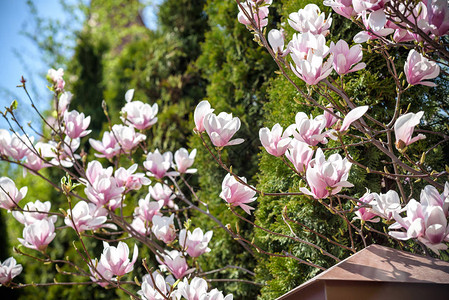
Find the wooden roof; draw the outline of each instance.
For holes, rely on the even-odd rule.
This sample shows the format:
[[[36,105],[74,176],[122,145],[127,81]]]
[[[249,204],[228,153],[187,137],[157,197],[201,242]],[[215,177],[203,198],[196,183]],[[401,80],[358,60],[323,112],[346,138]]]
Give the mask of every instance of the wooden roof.
[[[312,285],[320,284],[322,282],[342,282],[346,281],[357,282],[412,283],[425,284],[425,283],[449,285],[449,263],[441,260],[414,254],[382,246],[378,245],[371,245],[349,257],[327,270],[282,296],[278,300],[284,299],[303,290]]]

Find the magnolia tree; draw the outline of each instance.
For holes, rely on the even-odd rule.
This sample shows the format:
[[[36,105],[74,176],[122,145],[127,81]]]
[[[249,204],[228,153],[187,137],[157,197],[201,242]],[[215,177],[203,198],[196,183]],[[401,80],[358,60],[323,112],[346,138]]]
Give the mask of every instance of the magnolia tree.
[[[448,247],[449,183],[445,181],[449,171],[436,169],[425,161],[426,154],[449,139],[445,133],[426,131],[426,135],[436,135],[442,140],[414,158],[412,144],[427,137],[423,133],[413,134],[425,113],[402,110],[402,94],[416,85],[436,86],[431,80],[446,70],[449,54],[443,37],[449,33],[449,8],[446,0],[411,1],[365,0],[327,0],[323,3],[362,28],[352,41],[326,42],[326,35],[331,31],[332,19],[312,3],[289,15],[288,23],[296,32],[288,42],[282,29],[273,29],[266,34],[271,0],[237,1],[239,12],[237,18],[254,36],[254,40],[271,54],[281,73],[294,86],[306,105],[320,108],[323,114],[310,116],[298,111],[294,123],[284,129],[280,124],[258,130],[261,144],[268,153],[282,160],[302,184],[297,191],[268,193],[257,189],[222,159],[222,148],[244,143],[243,139],[234,137],[241,125],[240,119],[225,112],[217,113],[206,100],[200,101],[194,112],[192,128],[218,166],[227,171],[222,183],[220,196],[231,212],[258,229],[305,244],[336,260],[341,260],[314,243],[298,238],[292,228],[290,235],[275,232],[257,225],[245,216],[256,208],[257,196],[284,196],[301,195],[313,199],[347,222],[349,229],[357,233],[366,247],[363,230],[372,230],[381,237],[397,241],[413,239],[426,253],[428,248],[437,255]],[[54,118],[42,118],[48,134],[39,136],[39,141],[28,134],[16,116],[16,101],[2,113],[12,132],[2,129],[0,133],[0,154],[3,161],[21,166],[24,170],[47,181],[67,200],[67,207],[53,207],[50,201],[33,200],[37,195],[27,195],[27,187],[16,186],[14,180],[3,176],[0,180],[0,207],[8,211],[23,226],[23,236],[14,250],[18,257],[25,255],[41,263],[68,266],[64,273],[84,278],[83,282],[47,283],[18,283],[13,279],[24,269],[12,256],[2,263],[0,269],[0,284],[13,288],[57,284],[90,284],[119,289],[135,299],[232,299],[232,295],[226,295],[211,286],[207,276],[219,270],[204,271],[197,259],[211,250],[208,246],[214,233],[206,228],[192,228],[189,210],[206,215],[251,253],[255,249],[263,254],[289,257],[320,270],[324,267],[285,251],[281,254],[268,253],[228,225],[223,224],[209,212],[208,206],[189,183],[184,175],[198,172],[193,168],[196,150],[179,149],[174,154],[150,148],[146,133],[157,121],[158,107],[133,99],[134,89],[125,93],[125,103],[120,113],[122,124],[110,123],[101,140],[89,139],[96,156],[106,163],[88,159],[87,153],[80,151],[81,139],[89,136],[90,117],[70,108],[71,93],[65,90],[64,71],[51,69],[48,73],[54,95]],[[363,51],[379,52],[384,58],[396,87],[395,107],[392,119],[384,123],[370,116],[370,106],[359,106],[345,90],[345,75],[365,68]],[[360,198],[352,196],[350,171],[353,166],[395,182],[395,188],[383,194],[368,192]],[[84,264],[76,264],[72,258],[52,258],[46,252],[56,235],[68,230],[75,231],[77,238],[73,245]],[[394,171],[370,169],[351,157],[350,150],[354,147],[372,146],[388,158]],[[398,70],[388,51],[400,45],[410,50],[402,70]],[[59,168],[66,174],[58,184],[44,176],[43,168]],[[156,269],[150,267],[145,257],[139,257],[138,245],[148,249],[160,266]],[[132,273],[136,263],[143,265],[148,274],[131,282],[123,277]],[[103,252],[98,254],[87,246],[87,239],[103,240]],[[418,179],[427,183],[420,193],[419,201],[413,198],[413,181]],[[336,246],[357,252],[350,233],[351,246],[333,242]],[[384,232],[376,230],[368,224],[383,220]],[[306,90],[299,87],[291,76],[296,76],[306,83]],[[23,78],[21,86],[36,110]],[[345,143],[345,135],[360,140],[351,144]],[[294,222],[284,210],[283,219],[285,223]],[[143,155],[143,164],[133,163],[137,155]],[[342,203],[354,203],[352,210],[343,209]],[[134,208],[134,213],[126,215],[125,206]],[[224,266],[248,271],[243,266]],[[325,237],[322,233],[306,228],[314,234]],[[331,148],[326,145],[331,142],[337,146]],[[109,118],[105,103],[103,109]],[[133,247],[132,256],[128,245]]]

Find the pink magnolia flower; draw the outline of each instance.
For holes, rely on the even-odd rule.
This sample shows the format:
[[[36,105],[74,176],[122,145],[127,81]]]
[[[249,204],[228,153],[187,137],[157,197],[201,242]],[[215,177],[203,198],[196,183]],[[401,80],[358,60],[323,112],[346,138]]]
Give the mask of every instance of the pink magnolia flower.
[[[107,281],[112,281],[113,279],[113,275],[115,275],[100,262],[99,263],[97,259],[92,259],[90,263],[94,266],[89,265],[89,269],[92,276],[89,278],[94,282],[105,288],[110,283]]]
[[[162,203],[157,201],[151,201],[151,199],[150,194],[147,194],[145,198],[146,199],[140,199],[137,206],[134,211],[135,215],[139,217],[143,221],[146,223],[152,222],[153,217],[156,215],[161,215],[160,210],[161,206],[162,208]]]
[[[326,121],[325,128],[330,128],[339,120],[336,116],[340,116],[340,112],[335,113],[335,115],[332,114],[325,110],[323,113],[323,115]],[[333,107],[331,106],[326,106],[328,107],[326,108],[332,112],[334,112]]]
[[[449,184],[447,181],[445,184],[444,192],[441,195],[435,187],[428,185],[421,191],[420,197],[420,201],[422,205],[426,207],[429,206],[440,206],[443,210],[444,213],[446,217],[449,215]]]
[[[75,154],[76,150],[80,147],[80,138],[74,139],[69,138],[67,135],[64,139],[64,143],[57,144],[56,142],[52,141],[49,142],[51,149],[51,155],[52,159],[51,159],[50,163],[55,166],[60,165],[64,167],[69,168],[73,166],[73,162],[77,159],[81,158],[79,154]]]
[[[307,170],[308,165],[312,158],[314,152],[309,145],[305,143],[298,140],[294,139],[291,143],[288,150],[285,154],[287,158],[293,165],[298,172],[303,173]]]
[[[376,223],[380,221],[380,218],[378,218],[376,213],[374,213],[370,207],[364,207],[362,206],[363,204],[372,205],[374,204],[374,199],[375,199],[374,195],[375,194],[368,191],[359,199],[358,208],[356,212],[355,211],[356,217],[353,218],[355,219],[359,219],[362,221],[367,222],[367,221],[371,222]]]
[[[166,206],[172,208],[175,206],[175,205],[173,201],[176,197],[176,196],[167,184],[156,183],[154,186],[150,186],[149,189],[149,193],[153,199],[159,202],[161,206]]]
[[[24,162],[24,165],[31,169],[35,171],[39,171],[43,168],[51,166],[51,164],[45,160],[53,156],[54,156],[54,152],[53,151],[54,148],[51,144],[39,142],[34,145],[34,149],[31,150],[26,156],[26,158]],[[46,159],[44,160],[42,158]]]
[[[102,227],[107,228],[116,229],[117,227],[113,224],[104,224],[107,220],[108,210],[102,207],[98,207],[92,203],[88,203],[84,201],[80,201],[74,206],[72,210],[68,208],[67,215],[64,220],[65,224],[75,229],[79,232],[83,232],[88,230],[92,230],[94,231]]]
[[[315,35],[321,34],[325,36],[329,33],[329,29],[331,25],[332,21],[332,17],[325,18],[325,14],[321,12],[318,6],[314,4],[307,4],[304,8],[299,10],[298,12],[292,13],[289,16],[288,22],[292,28],[302,33],[309,32]]]
[[[34,140],[34,137],[29,137],[25,135],[20,136],[16,133],[10,135],[8,131],[4,130],[1,130],[0,135],[0,145],[1,153],[7,156],[11,156],[13,159],[20,160],[24,157],[31,152],[30,149]]]
[[[199,277],[195,277],[191,279],[190,284],[187,278],[184,279],[178,283],[178,288],[175,293],[176,293],[177,299],[184,297],[184,299],[193,300],[208,300],[207,293],[208,286],[207,281]]]
[[[94,161],[89,163],[86,172],[86,176],[89,182],[86,183],[85,192],[89,200],[99,207],[104,205],[108,206],[112,210],[114,210],[120,206],[122,198],[122,194],[125,190],[125,188],[118,185],[117,181],[112,175],[112,167],[104,169],[98,161]]]
[[[57,216],[49,214],[51,207],[51,201],[42,202],[37,200],[34,202],[29,202],[23,207],[23,212],[19,211],[13,211],[12,214],[14,218],[22,224],[29,225],[34,223],[39,220],[46,219],[54,224],[57,220]]]
[[[136,293],[144,300],[155,300],[174,299],[173,296],[169,298],[171,287],[175,282],[174,278],[170,275],[165,279],[161,274],[155,271],[151,274],[153,275],[147,274],[142,278],[141,290]],[[179,290],[179,286],[180,282],[178,285]]]
[[[188,151],[184,148],[181,148],[175,152],[174,159],[176,164],[176,168],[178,172],[182,174],[185,173],[196,173],[198,169],[189,169],[187,168],[191,167],[194,161],[197,151],[196,149],[193,149],[189,155]]]
[[[22,187],[19,191],[14,182],[10,178],[6,177],[0,177],[0,207],[5,209],[10,210],[16,207],[21,200],[26,196],[27,192],[27,187]]]
[[[210,103],[206,100],[204,100],[199,103],[195,109],[194,114],[195,130],[198,132],[203,132],[206,130],[203,124],[204,118],[207,115],[213,112],[214,110],[215,109],[211,109]]]
[[[151,229],[149,228],[149,224],[138,217],[134,217],[132,223],[131,221],[130,227],[142,235],[147,236],[151,233]]]
[[[436,78],[440,74],[440,69],[438,65],[434,62],[429,60],[422,55],[414,49],[409,52],[407,60],[404,66],[404,72],[406,76],[407,82],[411,85],[416,85],[420,84],[432,87],[436,86],[436,84],[432,82],[428,81],[422,81],[424,80]]]
[[[51,69],[48,70],[47,76],[52,82],[56,89],[60,91],[64,89],[65,83],[63,79],[64,71],[61,67],[57,70],[51,68]]]
[[[273,155],[277,157],[284,155],[292,140],[291,136],[294,125],[292,125],[283,132],[283,127],[278,123],[273,126],[271,131],[267,127],[259,129],[259,137],[262,144],[269,154]]]
[[[431,205],[425,206],[413,199],[406,205],[407,216],[403,218],[397,212],[393,215],[397,222],[389,227],[389,229],[404,229],[407,231],[390,231],[389,234],[395,238],[402,240],[407,240],[411,238],[416,238],[428,247],[433,251],[438,254],[440,250],[445,250],[449,247],[442,242],[449,242],[449,228],[445,214],[442,207],[437,205],[435,206]]]
[[[38,220],[31,224],[26,226],[23,230],[23,238],[18,238],[19,242],[23,245],[28,248],[33,249],[40,251],[44,251],[47,247],[50,242],[54,239],[56,235],[53,221],[48,219],[41,219],[43,220]]]
[[[391,220],[395,213],[400,213],[402,210],[399,196],[397,192],[393,190],[389,190],[386,194],[382,194],[372,193],[374,199],[370,203],[372,207],[371,212],[387,220]]]
[[[198,257],[204,253],[210,252],[211,249],[207,247],[213,235],[213,231],[209,231],[204,234],[201,228],[195,228],[193,233],[184,229],[181,230],[179,234],[179,242],[182,248],[192,257]]]
[[[268,21],[268,17],[267,19],[269,13],[268,6],[257,6],[255,2],[249,1],[250,5],[246,2],[241,1],[238,7],[239,11],[238,16],[238,21],[242,24],[249,26],[251,25],[251,22],[246,15],[246,14],[252,17],[255,21],[257,25],[260,29],[268,25]]]
[[[189,269],[188,264],[187,266],[186,260],[179,251],[175,250],[171,250],[173,251],[166,251],[166,253],[159,255],[163,257],[162,258],[162,261],[158,254],[155,258],[159,261],[158,262],[167,266],[168,270],[174,275],[176,279],[180,279],[196,270],[193,268]]]
[[[396,121],[394,125],[394,130],[396,138],[396,148],[400,150],[413,143],[426,137],[422,133],[412,138],[412,135],[414,131],[414,127],[419,124],[424,113],[425,112],[421,111],[416,114],[412,113],[408,113],[399,117]]]
[[[68,136],[72,139],[76,139],[87,135],[92,131],[87,129],[90,123],[90,116],[86,117],[85,118],[84,113],[80,113],[77,111],[72,111],[70,112],[64,112],[64,120],[65,126],[64,130],[67,136]]]
[[[281,30],[273,29],[269,31],[268,36],[268,41],[274,53],[283,56],[285,51],[284,47],[285,39],[285,38],[283,30]]]
[[[173,164],[173,157],[172,152],[168,151],[163,154],[162,155],[157,148],[153,153],[149,152],[147,156],[146,160],[142,165],[148,170],[147,175],[151,177],[156,177],[154,178],[160,179],[166,176],[176,176],[180,173],[173,171],[168,172],[168,170]]]
[[[366,31],[362,31],[355,35],[353,39],[355,43],[363,43],[369,40],[375,40],[380,36],[384,37],[394,32],[394,29],[386,27],[387,21],[386,15],[383,10],[379,10],[368,14],[365,10],[361,13],[362,21],[364,25],[367,30]]]
[[[118,186],[124,187],[126,191],[134,190],[138,190],[144,185],[148,185],[151,183],[151,179],[146,178],[144,173],[135,173],[138,167],[138,164],[133,164],[130,168],[126,169],[121,167],[115,171],[114,176],[117,182]]]
[[[429,25],[430,25],[432,33],[438,36],[443,36],[449,34],[449,9],[448,5],[447,0],[427,0],[428,17]]]
[[[346,18],[351,19],[351,17],[355,17],[357,14],[352,6],[352,0],[325,0],[324,2],[323,0],[323,5],[332,7],[332,8],[337,14],[341,15]]]
[[[100,263],[108,270],[114,275],[118,276],[122,276],[132,271],[138,255],[138,249],[136,243],[134,246],[134,250],[133,254],[132,261],[129,260],[129,248],[127,244],[123,242],[119,242],[117,247],[113,246],[110,246],[107,242],[103,242],[104,249],[100,259]]]
[[[301,61],[307,59],[309,52],[313,53],[317,56],[322,56],[323,58],[327,56],[330,48],[326,44],[325,36],[321,34],[315,35],[309,32],[305,32],[307,33],[297,34],[298,33],[293,34],[292,40],[288,44],[288,50],[293,60],[296,65],[300,65]]]
[[[152,231],[156,237],[158,239],[162,241],[167,244],[169,244],[175,240],[176,236],[176,230],[173,222],[174,220],[174,214],[170,214],[172,215],[169,217],[154,215],[152,219]]]
[[[71,92],[65,92],[61,94],[57,102],[57,110],[59,115],[64,115],[68,108],[72,99],[73,95]]]
[[[115,138],[113,133],[106,131],[105,131],[103,135],[102,141],[98,141],[93,139],[89,139],[89,142],[92,147],[97,151],[101,153],[101,154],[94,153],[96,154],[93,154],[97,157],[105,157],[108,159],[110,159],[120,153],[120,146]]]
[[[347,130],[352,123],[357,120],[361,118],[367,111],[369,107],[367,106],[361,106],[353,109],[348,113],[344,119],[341,127],[339,131],[343,132],[343,131]]]
[[[156,116],[158,112],[158,104],[156,103],[151,106],[149,104],[138,101],[131,101],[132,97],[127,91],[127,102],[121,111],[121,118],[124,124],[132,126],[139,130],[144,130],[149,128],[155,124],[158,119]]]
[[[412,13],[409,12],[411,7],[400,3],[399,7],[398,7],[400,11],[412,24],[416,24],[417,27],[426,34],[430,34],[431,26],[429,26],[428,19],[427,9],[426,5],[422,2],[418,2],[413,8]],[[400,42],[417,41],[422,41],[422,37],[418,34],[414,33],[414,28],[402,28],[398,26],[395,22],[399,24],[406,24],[399,18],[393,18],[393,21],[387,21],[386,27],[392,28],[396,30],[393,36],[393,40],[398,43]]]
[[[219,196],[228,203],[233,206],[240,206],[246,213],[251,214],[251,212],[254,208],[245,204],[255,201],[257,197],[254,197],[256,193],[254,190],[244,185],[236,180],[232,175],[228,173],[225,177],[222,183],[222,190]],[[246,183],[246,178],[242,177],[240,179]]]
[[[21,264],[17,264],[16,260],[12,257],[7,258],[4,262],[0,263],[0,285],[4,285],[10,282],[13,278],[17,276],[21,273],[23,269]]]
[[[245,141],[240,138],[232,140],[231,139],[233,136],[240,128],[241,123],[239,117],[232,117],[232,113],[230,114],[223,112],[221,112],[218,116],[213,113],[206,115],[204,119],[203,124],[214,146],[221,147],[241,144]]]
[[[305,82],[310,85],[315,85],[319,82],[327,77],[331,73],[333,68],[332,63],[333,60],[332,55],[325,63],[323,56],[316,54],[310,49],[308,55],[307,53],[307,58],[296,63],[296,67],[291,64],[291,68],[295,75],[297,76]]]
[[[224,296],[222,291],[219,291],[219,290],[215,288],[208,292],[205,298],[205,299],[216,300],[233,300],[233,295],[231,294],[227,294],[229,295]]]
[[[343,75],[349,73],[358,71],[366,67],[366,63],[359,63],[363,56],[362,48],[361,45],[355,45],[350,48],[347,43],[343,40],[339,40],[336,45],[331,41],[330,47],[330,51],[333,55],[333,68],[339,75]]]
[[[316,199],[321,199],[326,198],[331,195],[337,194],[344,187],[352,187],[353,185],[347,181],[348,176],[352,164],[345,158],[344,159],[338,154],[332,154],[326,161],[323,151],[319,147],[315,153],[315,158],[310,162],[306,172],[306,179],[311,191],[303,187],[299,190],[307,195],[313,196]]]
[[[138,144],[146,139],[146,135],[140,133],[136,133],[134,127],[129,126],[117,125],[117,124],[112,126],[112,130],[114,134],[114,136],[121,147],[126,153],[130,153],[132,150],[138,146]]]
[[[304,112],[300,112],[295,115],[296,128],[293,132],[294,137],[299,141],[307,143],[308,145],[315,146],[319,143],[326,144],[327,142],[327,134],[322,132],[326,124],[326,120],[322,114],[312,119],[312,117],[309,118]]]

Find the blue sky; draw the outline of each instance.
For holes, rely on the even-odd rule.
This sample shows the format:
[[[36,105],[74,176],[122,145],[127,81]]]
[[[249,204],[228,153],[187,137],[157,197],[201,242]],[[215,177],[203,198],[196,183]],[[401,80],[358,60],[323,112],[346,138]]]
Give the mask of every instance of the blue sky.
[[[29,107],[29,103],[22,88],[16,88],[20,81],[22,74],[27,81],[27,85],[34,101],[40,110],[44,110],[48,108],[50,104],[51,95],[46,86],[45,75],[50,66],[46,65],[38,48],[30,39],[21,33],[22,31],[31,30],[33,26],[32,16],[25,0],[0,0],[0,110],[3,111],[5,106],[9,106],[14,99],[18,99],[21,121],[25,124],[32,121],[34,127],[39,128],[39,119],[36,113]],[[34,2],[39,16],[54,20],[58,20],[63,23],[67,21],[68,15],[64,10],[59,0],[39,0]],[[156,27],[156,18],[154,13],[156,5],[150,5],[143,12],[145,22],[147,26],[153,29]],[[5,128],[9,125],[0,116],[0,128]],[[71,3],[75,3],[75,0],[65,1]],[[162,1],[158,0],[152,3],[159,3]],[[72,53],[67,53],[68,57]],[[21,59],[17,53],[20,53]]]

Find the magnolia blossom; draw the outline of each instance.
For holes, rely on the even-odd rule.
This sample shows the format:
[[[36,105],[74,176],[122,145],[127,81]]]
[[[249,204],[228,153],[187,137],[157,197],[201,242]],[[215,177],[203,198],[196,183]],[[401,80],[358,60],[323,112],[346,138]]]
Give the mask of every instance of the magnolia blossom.
[[[130,153],[138,144],[146,139],[146,135],[140,133],[136,133],[134,127],[129,126],[117,125],[117,124],[112,126],[112,131],[117,141],[121,147],[126,153]]]
[[[17,211],[13,211],[12,214],[15,219],[21,223],[25,225],[29,225],[34,223],[39,220],[46,219],[54,224],[57,220],[57,216],[49,214],[51,207],[51,201],[42,202],[37,200],[34,202],[29,202],[23,207],[23,212]]]
[[[163,206],[167,206],[168,207],[173,208],[175,205],[173,201],[176,197],[176,196],[167,184],[156,183],[154,186],[150,186],[149,189],[149,193],[153,199],[159,202],[161,207]]]
[[[295,117],[296,124],[296,128],[293,132],[294,137],[298,140],[306,143],[312,146],[315,146],[319,143],[327,144],[327,134],[322,132],[326,124],[326,120],[322,114],[312,119],[312,117],[309,118],[304,112],[298,112]]]
[[[447,0],[427,0],[428,19],[431,29],[432,33],[438,36],[443,36],[449,34],[449,9]]]
[[[98,206],[106,205],[112,210],[114,210],[120,206],[122,198],[122,194],[125,190],[125,188],[118,185],[117,181],[112,175],[112,167],[104,169],[98,161],[94,161],[89,163],[86,171],[86,176],[89,182],[86,183],[85,192],[89,200]]]
[[[195,109],[194,114],[195,130],[200,133],[205,131],[206,130],[203,123],[204,119],[205,116],[213,112],[214,110],[213,108],[212,110],[210,103],[206,100],[204,100],[199,103]]]
[[[149,128],[156,123],[158,119],[156,116],[158,112],[158,104],[156,103],[151,106],[149,104],[138,101],[130,101],[132,97],[131,96],[121,111],[121,118],[124,124],[132,126],[139,130],[144,130]]]
[[[135,173],[138,167],[138,164],[133,164],[130,168],[126,169],[121,167],[115,171],[114,176],[117,182],[118,186],[125,187],[126,191],[134,190],[138,190],[144,185],[148,185],[151,183],[151,179],[146,178],[144,173]]]
[[[394,130],[396,138],[396,148],[400,150],[413,143],[417,141],[425,138],[425,135],[419,134],[412,138],[413,133],[414,131],[414,127],[419,124],[424,113],[425,112],[421,111],[415,114],[413,113],[408,113],[399,117],[396,121],[394,125]]]
[[[90,263],[94,266],[88,265],[89,269],[92,275],[90,278],[93,282],[95,282],[100,285],[100,286],[105,287],[110,283],[106,281],[111,281],[113,278],[113,273],[100,262],[99,263],[97,259],[92,259]]]
[[[411,85],[416,85],[420,84],[432,87],[436,86],[436,84],[432,82],[428,81],[422,81],[424,80],[436,78],[440,74],[440,69],[438,65],[434,62],[429,60],[422,55],[414,49],[409,52],[406,62],[404,66],[404,72],[406,76],[407,82]]]
[[[428,19],[427,9],[426,5],[422,2],[418,2],[413,8],[412,13],[409,12],[410,6],[407,6],[401,3],[398,7],[400,12],[407,18],[410,23],[415,24],[422,32],[426,34],[430,34],[431,26],[429,26]],[[409,26],[403,22],[400,18],[396,17],[391,21],[387,21],[386,27],[395,29],[395,32],[393,36],[393,40],[398,43],[402,42],[415,41],[421,42],[423,38],[418,34],[414,32],[414,28]],[[407,28],[403,28],[399,27],[396,23],[401,24],[405,24]]]
[[[137,259],[138,253],[138,249],[136,244],[134,247],[132,261],[129,260],[129,248],[127,244],[123,242],[119,242],[117,247],[113,246],[110,246],[107,242],[103,242],[103,253],[101,254],[100,263],[108,270],[114,275],[118,276],[122,276],[132,271],[134,264]]]
[[[270,154],[278,157],[284,155],[292,140],[291,136],[294,125],[292,125],[283,132],[283,127],[278,123],[273,126],[271,131],[267,127],[259,129],[259,137],[262,144],[267,151]]]
[[[63,79],[64,71],[61,67],[57,70],[51,68],[51,69],[48,70],[47,76],[53,83],[56,89],[60,91],[64,89],[65,83]]]
[[[316,35],[319,34],[327,35],[332,22],[332,17],[325,18],[325,14],[321,12],[318,6],[314,4],[307,4],[304,8],[299,10],[298,12],[292,13],[289,16],[288,22],[292,28],[302,33],[309,32]]]
[[[323,5],[332,7],[332,8],[337,14],[341,15],[346,18],[351,19],[351,17],[355,17],[357,14],[352,6],[352,0],[325,0],[324,2],[323,0]]]
[[[180,279],[196,270],[193,268],[189,269],[188,264],[187,266],[186,260],[179,251],[175,250],[171,250],[173,251],[167,251],[163,254],[161,254],[162,258],[162,259],[158,256],[156,256],[156,258],[159,262],[160,263],[165,265],[168,269],[175,277],[176,279]]]
[[[394,217],[397,222],[389,227],[389,229],[404,229],[407,231],[390,231],[389,234],[394,237],[401,240],[407,240],[411,238],[416,238],[425,245],[438,254],[440,250],[445,250],[449,247],[442,242],[449,242],[449,227],[445,213],[442,207],[438,205],[427,205],[425,206],[413,199],[409,201],[406,207],[406,217],[402,217],[395,211]]]
[[[396,212],[397,213],[402,211],[400,200],[399,196],[397,192],[393,190],[389,190],[386,194],[381,194],[373,193],[374,200],[370,202],[372,207],[371,212],[387,220],[391,220]]]
[[[332,64],[333,60],[332,55],[325,63],[323,56],[316,54],[310,49],[306,59],[296,62],[296,66],[291,65],[292,70],[296,76],[297,76],[305,82],[310,85],[315,85],[319,82],[327,77],[332,71]]]
[[[80,138],[74,139],[69,138],[71,137],[66,136],[63,143],[57,143],[53,141],[49,142],[52,152],[50,157],[51,157],[50,163],[55,166],[60,165],[64,167],[68,168],[72,167],[75,159],[81,159],[80,155],[74,153],[79,148],[80,144]]]
[[[194,161],[197,151],[196,149],[193,149],[189,155],[188,151],[184,148],[181,148],[175,152],[174,159],[176,164],[176,168],[178,172],[182,174],[185,173],[196,173],[198,169],[189,169],[187,168],[191,167]]]
[[[51,164],[45,160],[54,156],[54,151],[56,151],[53,146],[47,143],[37,142],[34,146],[32,151],[27,154],[24,163],[24,165],[31,169],[31,170],[38,171],[43,168],[51,166]]]
[[[110,159],[120,153],[120,146],[117,142],[116,138],[115,138],[113,133],[106,131],[105,131],[103,135],[102,141],[98,141],[93,139],[89,139],[89,142],[92,147],[97,151],[101,153],[101,154],[94,153],[96,154],[93,154],[97,157],[105,157],[108,159]]]
[[[333,107],[331,106],[327,106],[325,111],[324,109],[323,116],[324,117],[326,121],[325,128],[330,128],[339,120],[338,118],[340,115],[340,113],[338,112],[334,114],[332,114],[329,112],[327,110],[332,111],[330,112],[334,112]]]
[[[359,197],[359,203],[357,204],[361,207],[358,207],[357,211],[355,212],[356,216],[354,219],[359,219],[364,222],[368,221],[374,223],[379,222],[380,218],[378,218],[376,213],[374,213],[372,209],[369,207],[365,207],[361,205],[365,204],[367,205],[371,205],[375,204],[374,200],[375,198],[374,193],[370,193],[368,190],[360,199]]]
[[[288,150],[285,154],[288,160],[292,163],[296,170],[300,173],[304,173],[306,170],[312,158],[314,152],[309,145],[305,143],[298,140],[294,139],[291,143]]]
[[[231,139],[233,136],[240,128],[241,123],[239,117],[232,117],[232,113],[230,114],[223,112],[221,112],[218,116],[213,113],[206,115],[204,119],[203,124],[214,146],[221,147],[241,144],[245,141],[240,138],[232,140]]]
[[[7,130],[2,129],[0,132],[0,152],[7,156],[11,156],[13,159],[20,160],[24,157],[31,152],[32,146],[35,137],[29,137],[26,135],[21,136],[14,132],[11,136]]]
[[[22,187],[19,191],[14,182],[10,178],[6,177],[0,177],[0,207],[5,209],[10,210],[17,206],[20,201],[26,196],[27,192],[27,187]]]
[[[179,242],[182,248],[192,257],[197,257],[204,253],[210,252],[211,249],[207,247],[207,246],[213,235],[213,231],[209,231],[204,234],[201,228],[195,228],[193,233],[184,229],[181,230],[179,234]]]
[[[59,115],[64,115],[68,108],[72,99],[73,95],[71,92],[66,92],[62,93],[57,101],[57,110]]]
[[[354,42],[359,43],[363,43],[367,41],[376,39],[380,36],[386,36],[394,32],[394,29],[390,28],[386,28],[387,20],[386,16],[382,9],[368,14],[365,10],[361,13],[362,21],[364,25],[367,30],[360,32],[354,36]]]
[[[268,21],[267,16],[268,18],[269,11],[267,6],[256,6],[254,2],[249,1],[250,5],[246,2],[241,1],[238,6],[239,11],[238,16],[238,21],[243,24],[247,26],[252,26],[250,19],[246,16],[248,15],[255,20],[258,28],[262,28],[268,25]]]
[[[184,296],[184,299],[193,300],[207,299],[207,292],[208,286],[207,281],[199,277],[193,277],[190,281],[186,278],[179,282],[177,288],[176,292],[177,300]]]
[[[152,231],[156,237],[158,239],[162,241],[167,244],[168,244],[174,241],[176,237],[176,230],[174,224],[174,214],[170,214],[172,215],[170,217],[155,215],[153,216],[152,221],[153,225],[152,226]]]
[[[24,227],[23,232],[23,238],[18,238],[19,242],[23,245],[28,248],[33,249],[40,251],[44,251],[49,243],[54,239],[56,235],[53,221],[48,219],[43,219],[41,220],[37,220],[33,223]]]
[[[0,285],[4,285],[10,282],[13,278],[17,276],[21,273],[23,268],[21,264],[17,264],[16,260],[12,257],[7,258],[4,262],[0,263]]]
[[[303,187],[299,190],[307,195],[313,196],[316,199],[321,199],[326,198],[331,195],[337,194],[344,187],[352,187],[353,185],[347,181],[350,169],[352,164],[345,157],[344,159],[338,154],[332,154],[326,161],[323,151],[319,147],[315,153],[315,158],[310,162],[306,172],[306,179],[311,191]]]
[[[321,34],[315,35],[309,32],[301,34],[293,34],[292,40],[288,44],[288,49],[293,60],[296,65],[299,65],[303,60],[307,59],[309,52],[313,53],[317,56],[325,57],[328,55],[330,48],[326,44],[325,36]]]
[[[257,197],[254,197],[256,193],[254,190],[249,187],[244,185],[235,179],[235,177],[228,173],[225,177],[222,183],[222,190],[219,196],[228,203],[233,206],[240,206],[246,213],[251,214],[251,210],[255,209],[245,204],[255,201]],[[239,179],[246,183],[246,178],[242,177]]]
[[[283,55],[285,51],[284,46],[284,40],[285,38],[283,30],[281,30],[273,29],[269,31],[268,36],[268,41],[272,49],[275,54]]]
[[[368,108],[368,106],[361,106],[353,109],[348,113],[344,119],[340,129],[341,132],[347,130],[351,124],[355,121],[359,119],[367,112]]]
[[[229,295],[224,296],[222,292],[215,288],[209,292],[208,293],[205,298],[205,299],[212,300],[233,300],[233,295],[231,294],[227,294]]]
[[[333,68],[339,75],[343,75],[349,73],[358,71],[366,67],[366,63],[359,63],[363,56],[362,48],[361,45],[354,45],[350,49],[346,41],[340,40],[335,44],[331,41],[330,47],[330,51],[333,55]]]
[[[136,293],[144,300],[161,300],[168,299],[168,295],[170,294],[171,289],[170,285],[173,285],[175,282],[174,278],[170,275],[165,279],[161,274],[156,271],[154,271],[151,275],[149,274],[144,275],[142,279],[141,289]],[[173,295],[171,298],[174,299]],[[178,288],[179,290],[179,283]]]
[[[64,220],[65,224],[75,229],[79,232],[83,232],[87,230],[96,230],[103,227],[115,229],[118,228],[112,224],[104,224],[107,220],[108,210],[102,207],[98,207],[92,203],[88,203],[84,201],[80,201],[74,206],[72,210],[68,208],[67,215]]]
[[[85,118],[84,113],[80,113],[77,111],[73,111],[69,112],[64,112],[64,124],[65,122],[64,132],[72,139],[76,139],[87,135],[92,131],[87,129],[90,123],[90,116],[86,117]]]
[[[441,195],[435,187],[428,185],[421,191],[420,198],[420,203],[424,206],[440,206],[445,214],[446,218],[449,214],[449,182],[446,182],[445,185],[444,191]]]
[[[157,148],[152,154],[150,151],[147,155],[146,161],[142,165],[148,170],[147,175],[151,177],[156,177],[154,178],[160,179],[166,176],[176,176],[180,173],[173,171],[167,172],[169,168],[173,166],[173,155],[169,150],[162,155]]]
[[[160,210],[161,206],[162,208],[162,203],[157,201],[151,201],[151,195],[147,194],[145,198],[146,199],[140,199],[137,206],[134,211],[135,215],[140,218],[140,219],[146,223],[152,222],[153,217],[156,215],[161,215]]]

